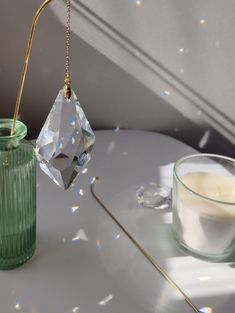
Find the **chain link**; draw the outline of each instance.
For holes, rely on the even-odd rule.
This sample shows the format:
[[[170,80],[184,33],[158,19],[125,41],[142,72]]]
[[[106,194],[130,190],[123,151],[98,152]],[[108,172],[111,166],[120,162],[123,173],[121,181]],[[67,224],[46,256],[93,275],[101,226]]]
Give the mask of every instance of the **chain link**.
[[[67,13],[66,28],[66,53],[65,72],[65,80],[64,78],[65,86],[64,88],[65,92],[65,96],[68,98],[70,98],[71,94],[71,88],[70,69],[70,61],[71,35],[71,0],[66,0]]]

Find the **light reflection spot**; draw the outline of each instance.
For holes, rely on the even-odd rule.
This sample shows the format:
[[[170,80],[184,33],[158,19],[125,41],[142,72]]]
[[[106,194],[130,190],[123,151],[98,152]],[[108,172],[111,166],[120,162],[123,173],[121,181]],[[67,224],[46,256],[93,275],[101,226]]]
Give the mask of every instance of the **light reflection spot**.
[[[184,52],[184,48],[182,46],[179,50],[180,53],[183,53]]]
[[[210,135],[210,130],[207,130],[203,135],[200,141],[199,142],[198,146],[200,147],[198,148],[202,148],[201,149],[205,147],[205,146],[208,142]]]
[[[120,126],[117,126],[114,131],[117,132],[120,130]]]
[[[105,306],[107,303],[113,299],[113,295],[111,294],[109,294],[109,295],[98,303],[100,306]]]
[[[112,140],[108,146],[107,151],[107,153],[110,153],[114,150],[115,146],[116,145],[114,140]]]
[[[72,241],[76,241],[80,240],[84,241],[88,241],[88,238],[86,234],[84,229],[80,229],[75,236],[75,237],[72,238]]]
[[[21,307],[19,303],[18,302],[15,306],[16,311],[17,310],[21,310]]]
[[[47,130],[45,130],[43,134],[43,136],[46,140],[49,136],[49,131]]]
[[[200,22],[201,25],[205,24],[205,19],[201,19]]]
[[[72,213],[73,213],[79,209],[79,206],[72,206],[71,209]]]
[[[143,3],[139,0],[136,0],[136,4],[137,6],[141,6],[142,4]]]
[[[69,121],[70,125],[75,126],[76,124],[76,117],[72,116],[69,118]]]
[[[170,96],[170,91],[169,90],[165,90],[163,93],[164,96]]]
[[[210,277],[204,276],[200,276],[202,277],[198,277],[198,280],[202,281],[206,281],[210,279]]]
[[[119,239],[120,238],[120,234],[117,234],[116,237],[116,239]]]
[[[128,155],[128,152],[124,152],[126,151],[122,152],[123,157],[124,156]]]
[[[89,180],[91,185],[95,182],[96,178],[97,177],[91,177]]]
[[[76,191],[76,195],[79,197],[84,195],[84,193],[83,189],[79,189]]]
[[[79,307],[74,307],[72,311],[73,313],[77,313],[79,309]]]
[[[85,174],[87,173],[88,169],[89,168],[86,168],[82,170],[82,173]]]
[[[208,307],[203,307],[205,308],[201,308],[199,311],[202,313],[213,313],[213,312],[212,308]]]

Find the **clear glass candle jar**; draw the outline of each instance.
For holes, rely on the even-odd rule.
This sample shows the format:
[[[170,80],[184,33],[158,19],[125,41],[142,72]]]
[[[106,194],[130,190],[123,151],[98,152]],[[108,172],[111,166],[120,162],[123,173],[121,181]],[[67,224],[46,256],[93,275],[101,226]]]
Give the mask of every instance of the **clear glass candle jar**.
[[[205,259],[217,261],[226,258],[234,250],[235,244],[235,160],[227,157],[210,154],[198,154],[185,157],[176,162],[174,169],[173,194],[173,231],[177,241],[184,250],[194,255]]]
[[[28,142],[24,138],[27,132],[27,128],[22,122],[17,121],[14,135],[10,135],[12,123],[12,119],[0,119],[0,269],[10,269],[18,266],[26,262],[33,254],[35,250],[36,232],[36,160],[33,146]]]

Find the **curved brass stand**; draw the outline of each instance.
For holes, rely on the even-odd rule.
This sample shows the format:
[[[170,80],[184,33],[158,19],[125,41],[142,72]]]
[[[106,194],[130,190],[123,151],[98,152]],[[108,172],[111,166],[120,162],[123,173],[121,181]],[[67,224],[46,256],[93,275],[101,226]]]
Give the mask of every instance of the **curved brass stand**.
[[[95,177],[92,182],[90,186],[90,189],[91,193],[94,198],[110,217],[115,223],[125,234],[136,247],[152,265],[159,273],[175,290],[184,300],[191,308],[194,312],[199,313],[200,313],[200,311],[193,303],[190,299],[183,291],[173,280],[160,266],[152,256],[138,243],[135,239],[118,220],[111,212],[111,211],[98,196],[95,191],[95,187],[96,183],[101,179],[99,177]]]
[[[44,1],[35,14],[33,19],[29,36],[23,67],[19,86],[18,91],[15,108],[14,112],[13,121],[11,132],[11,135],[13,135],[15,131],[16,120],[18,115],[21,102],[22,95],[24,87],[27,70],[30,57],[31,50],[34,36],[38,20],[41,14],[49,3],[53,1],[54,0],[47,0],[45,1]]]

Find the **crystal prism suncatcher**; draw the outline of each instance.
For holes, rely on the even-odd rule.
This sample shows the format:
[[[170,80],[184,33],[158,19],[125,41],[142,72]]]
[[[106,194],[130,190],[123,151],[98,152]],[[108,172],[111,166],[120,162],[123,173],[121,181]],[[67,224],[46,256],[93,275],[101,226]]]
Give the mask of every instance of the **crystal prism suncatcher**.
[[[78,174],[79,174],[89,161],[91,156],[91,152],[95,142],[95,136],[76,96],[73,90],[70,99],[65,98],[63,90],[60,90],[58,95],[42,129],[36,142],[36,153],[42,170],[56,183],[63,188],[66,189],[70,186]]]

